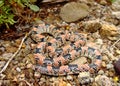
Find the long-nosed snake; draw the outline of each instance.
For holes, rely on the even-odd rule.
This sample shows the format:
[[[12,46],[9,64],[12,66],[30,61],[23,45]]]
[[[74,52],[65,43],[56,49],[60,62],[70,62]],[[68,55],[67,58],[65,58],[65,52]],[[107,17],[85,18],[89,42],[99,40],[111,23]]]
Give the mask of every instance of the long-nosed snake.
[[[61,30],[53,25],[51,24],[40,23],[32,28],[32,32],[31,36],[33,40],[37,43],[37,45],[34,51],[34,57],[36,61],[36,67],[37,71],[38,71],[43,74],[57,76],[62,75],[73,74],[77,74],[80,72],[81,72],[87,71],[91,73],[97,72],[101,65],[102,59],[101,53],[98,50],[91,47],[89,47],[85,46],[86,42],[86,41],[83,35],[77,32],[73,32],[75,33],[65,30]],[[80,57],[84,57],[82,56],[87,57],[90,59],[91,59],[91,63],[81,64],[68,64],[72,61]],[[48,33],[48,34],[52,35],[52,38],[49,38],[44,35],[44,33]]]

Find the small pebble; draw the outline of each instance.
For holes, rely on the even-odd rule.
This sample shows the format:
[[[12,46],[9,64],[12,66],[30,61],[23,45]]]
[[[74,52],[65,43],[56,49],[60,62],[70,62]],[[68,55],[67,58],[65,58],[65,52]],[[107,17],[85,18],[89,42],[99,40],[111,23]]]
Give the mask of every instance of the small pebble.
[[[96,39],[96,44],[101,45],[103,44],[103,40],[101,39]]]
[[[46,79],[45,78],[41,78],[40,81],[44,83],[45,81],[46,83]]]
[[[6,62],[4,61],[0,61],[0,68],[4,66]]]
[[[27,84],[24,82],[19,82],[19,86],[25,86]]]
[[[42,75],[38,72],[35,72],[34,75],[35,77],[40,78],[41,76]]]
[[[106,64],[103,60],[102,65],[102,67],[106,67]]]
[[[59,86],[67,86],[67,83],[65,81],[61,80],[59,83]]]
[[[6,52],[8,52],[12,53],[16,52],[18,48],[16,47],[15,47],[10,46],[6,47]]]
[[[78,77],[79,83],[84,84],[91,82],[90,77],[90,73],[88,72],[81,72],[83,73],[79,73]]]
[[[13,63],[15,65],[19,64],[17,63],[19,62],[15,60]]]
[[[94,78],[90,78],[91,82],[95,81],[94,80]]]
[[[73,77],[69,75],[67,76],[67,80],[71,80],[72,82],[73,78]]]
[[[107,63],[106,68],[109,69],[113,68],[113,64],[108,64]]]
[[[0,52],[3,52],[1,53],[5,52],[5,47],[1,46],[0,47]]]
[[[51,79],[50,77],[50,82],[54,82],[55,80],[55,78],[53,76]]]
[[[107,3],[107,1],[105,0],[100,0],[100,4],[102,5],[106,5]]]
[[[103,70],[99,70],[98,74],[100,75],[104,74],[104,71]]]
[[[114,57],[112,53],[108,53],[108,55],[111,61],[113,61],[117,59],[115,56]]]
[[[113,77],[114,76],[114,72],[113,71],[109,71],[108,73],[110,77]]]
[[[27,63],[27,68],[32,68],[33,65],[30,63],[28,65]]]
[[[5,53],[1,56],[7,59],[8,59],[14,54],[10,53]]]
[[[108,77],[104,75],[99,75],[95,78],[95,82],[97,83],[97,86],[112,86],[112,84],[113,84],[109,78],[110,77]]]
[[[16,69],[17,72],[21,72],[21,70],[18,66]]]
[[[39,82],[39,86],[46,86],[45,83],[46,82],[45,78],[41,78]]]
[[[6,76],[7,75],[1,74],[0,75],[0,79],[4,79]],[[0,84],[0,86],[1,86],[1,85]]]
[[[20,76],[19,74],[19,80],[22,80],[20,79],[24,80],[25,78],[25,74],[21,74]]]
[[[73,86],[69,83],[68,82],[66,86]]]
[[[120,54],[120,50],[116,50],[116,52],[119,56]]]
[[[59,80],[56,80],[54,81],[55,85],[56,86],[60,85],[59,84]]]
[[[105,75],[108,76],[109,76],[109,71],[105,71]]]
[[[81,72],[80,74],[79,72],[78,78],[85,77],[89,77],[90,75],[90,73],[88,72]]]
[[[112,12],[112,16],[113,14],[116,18],[120,19],[120,12],[118,11],[116,12]],[[120,0],[118,0],[118,1],[119,1]]]
[[[99,79],[101,75],[97,75],[95,78],[95,82],[97,82]]]
[[[106,55],[102,57],[102,60],[106,62],[108,62],[109,61],[108,56],[107,57]]]

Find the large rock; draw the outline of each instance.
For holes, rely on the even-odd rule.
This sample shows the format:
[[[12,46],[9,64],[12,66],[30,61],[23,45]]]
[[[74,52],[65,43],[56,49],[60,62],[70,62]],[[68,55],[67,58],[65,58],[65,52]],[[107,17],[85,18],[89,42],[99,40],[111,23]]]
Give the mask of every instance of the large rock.
[[[82,19],[88,15],[89,13],[89,8],[86,4],[77,2],[72,2],[65,4],[61,9],[60,13],[60,17],[65,21],[68,22],[72,22],[76,21],[80,19]]]

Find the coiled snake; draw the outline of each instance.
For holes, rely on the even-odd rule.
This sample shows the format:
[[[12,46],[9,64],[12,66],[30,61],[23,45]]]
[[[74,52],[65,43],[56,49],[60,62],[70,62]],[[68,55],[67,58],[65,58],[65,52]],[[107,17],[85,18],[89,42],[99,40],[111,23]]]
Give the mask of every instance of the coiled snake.
[[[32,32],[31,36],[33,40],[37,43],[37,45],[34,51],[34,57],[36,61],[36,70],[43,74],[57,76],[62,75],[73,74],[77,74],[80,72],[89,71],[87,72],[93,73],[97,72],[101,65],[102,58],[101,54],[98,50],[91,47],[89,47],[85,46],[86,42],[86,41],[83,35],[77,32],[72,32],[65,30],[61,30],[53,25],[51,24],[40,23],[40,24],[33,26]],[[72,61],[80,57],[84,57],[83,56],[88,58],[91,59],[91,63],[81,64],[68,64]],[[48,37],[45,36],[44,33],[47,33],[53,36],[52,37],[51,39],[50,37],[48,41]]]

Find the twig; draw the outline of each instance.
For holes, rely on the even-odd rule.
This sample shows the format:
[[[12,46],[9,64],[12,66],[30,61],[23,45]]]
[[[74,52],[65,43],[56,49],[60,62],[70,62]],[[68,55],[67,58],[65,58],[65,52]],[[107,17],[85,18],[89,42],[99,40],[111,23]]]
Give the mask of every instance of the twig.
[[[110,48],[114,47],[120,40],[120,38],[110,47]]]
[[[4,71],[5,71],[9,64],[12,60],[17,54],[20,50],[22,46],[22,45],[25,40],[29,35],[31,32],[30,30],[30,32],[26,34],[24,38],[22,40],[20,45],[18,49],[7,62],[0,72],[1,75]]]

